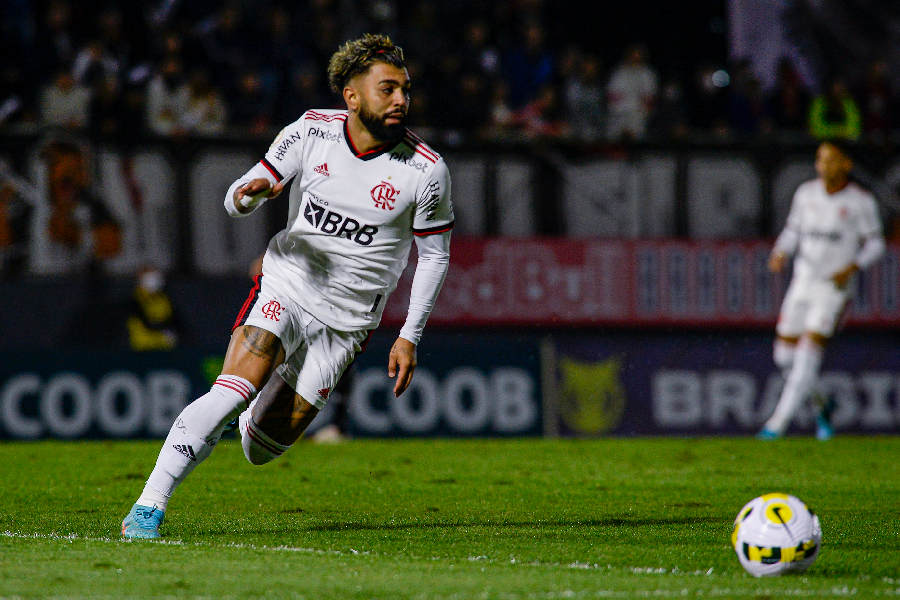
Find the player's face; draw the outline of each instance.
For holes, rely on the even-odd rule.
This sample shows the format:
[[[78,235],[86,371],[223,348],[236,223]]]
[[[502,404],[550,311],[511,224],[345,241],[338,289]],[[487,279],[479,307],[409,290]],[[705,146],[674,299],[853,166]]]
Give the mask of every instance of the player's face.
[[[818,176],[827,183],[834,182],[840,182],[846,179],[852,167],[852,163],[848,157],[838,148],[828,143],[824,143],[819,146],[816,154],[815,165]]]
[[[409,102],[410,81],[407,70],[383,63],[375,63],[368,72],[358,78],[357,92],[359,93],[359,118],[375,139],[384,142],[399,141],[405,133],[405,125]]]

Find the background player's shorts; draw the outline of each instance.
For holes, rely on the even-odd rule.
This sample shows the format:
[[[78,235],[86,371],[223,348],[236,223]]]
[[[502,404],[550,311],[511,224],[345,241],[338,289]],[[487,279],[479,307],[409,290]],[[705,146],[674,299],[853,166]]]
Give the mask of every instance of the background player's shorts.
[[[793,279],[786,294],[781,308],[776,330],[779,336],[788,338],[799,337],[808,331],[827,337],[832,337],[849,298],[849,289],[840,290],[830,281],[800,281]]]
[[[278,374],[303,398],[321,410],[326,404],[329,394],[339,380],[341,375],[367,341],[370,331],[343,332],[332,329],[317,319],[290,298],[281,286],[271,276],[257,276],[255,285],[234,326],[252,325],[271,332],[279,338],[285,350],[285,362],[277,370]]]

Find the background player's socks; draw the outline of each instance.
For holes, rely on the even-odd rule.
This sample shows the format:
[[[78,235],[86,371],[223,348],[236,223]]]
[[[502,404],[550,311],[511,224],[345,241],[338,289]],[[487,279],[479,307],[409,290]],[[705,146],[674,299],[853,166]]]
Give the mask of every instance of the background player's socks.
[[[160,452],[156,465],[147,482],[147,487],[166,497],[170,497],[179,484],[210,454],[217,443],[225,425],[247,406],[256,392],[255,387],[243,378],[231,375],[221,375],[216,381],[209,392],[186,407],[175,421]],[[151,490],[148,495],[153,495]]]
[[[791,343],[779,338],[775,339],[773,351],[773,358],[776,365],[779,368],[786,379],[789,375],[794,363],[797,347],[797,343]]]
[[[255,465],[261,465],[270,462],[285,452],[290,446],[276,442],[263,432],[253,420],[251,412],[248,408],[239,418],[239,429],[241,436],[243,450],[248,461]]]
[[[778,434],[782,434],[802,401],[809,395],[816,380],[822,360],[823,348],[815,343],[803,338],[797,346],[793,366],[787,379],[775,411],[765,425],[765,430]]]

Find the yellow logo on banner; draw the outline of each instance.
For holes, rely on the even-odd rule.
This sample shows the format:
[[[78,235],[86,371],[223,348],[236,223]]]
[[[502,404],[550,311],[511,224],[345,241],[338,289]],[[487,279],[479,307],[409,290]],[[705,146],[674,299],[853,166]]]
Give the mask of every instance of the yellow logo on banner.
[[[568,427],[577,432],[588,434],[598,434],[607,432],[613,429],[620,423],[625,407],[625,398],[624,387],[620,379],[621,363],[614,358],[602,363],[584,363],[564,358],[559,361],[561,380],[559,392],[559,408],[562,419]]]

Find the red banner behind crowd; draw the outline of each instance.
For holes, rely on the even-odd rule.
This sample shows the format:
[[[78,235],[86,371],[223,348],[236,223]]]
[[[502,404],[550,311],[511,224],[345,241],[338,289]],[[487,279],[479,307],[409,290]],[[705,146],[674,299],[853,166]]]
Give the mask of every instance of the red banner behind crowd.
[[[774,275],[766,269],[771,242],[697,242],[664,240],[652,241],[525,239],[453,239],[450,271],[429,323],[445,325],[586,326],[774,326],[790,274]],[[848,314],[850,325],[900,326],[900,247],[892,245],[878,265],[857,278]],[[414,259],[385,311],[385,324],[401,324],[404,318]]]

